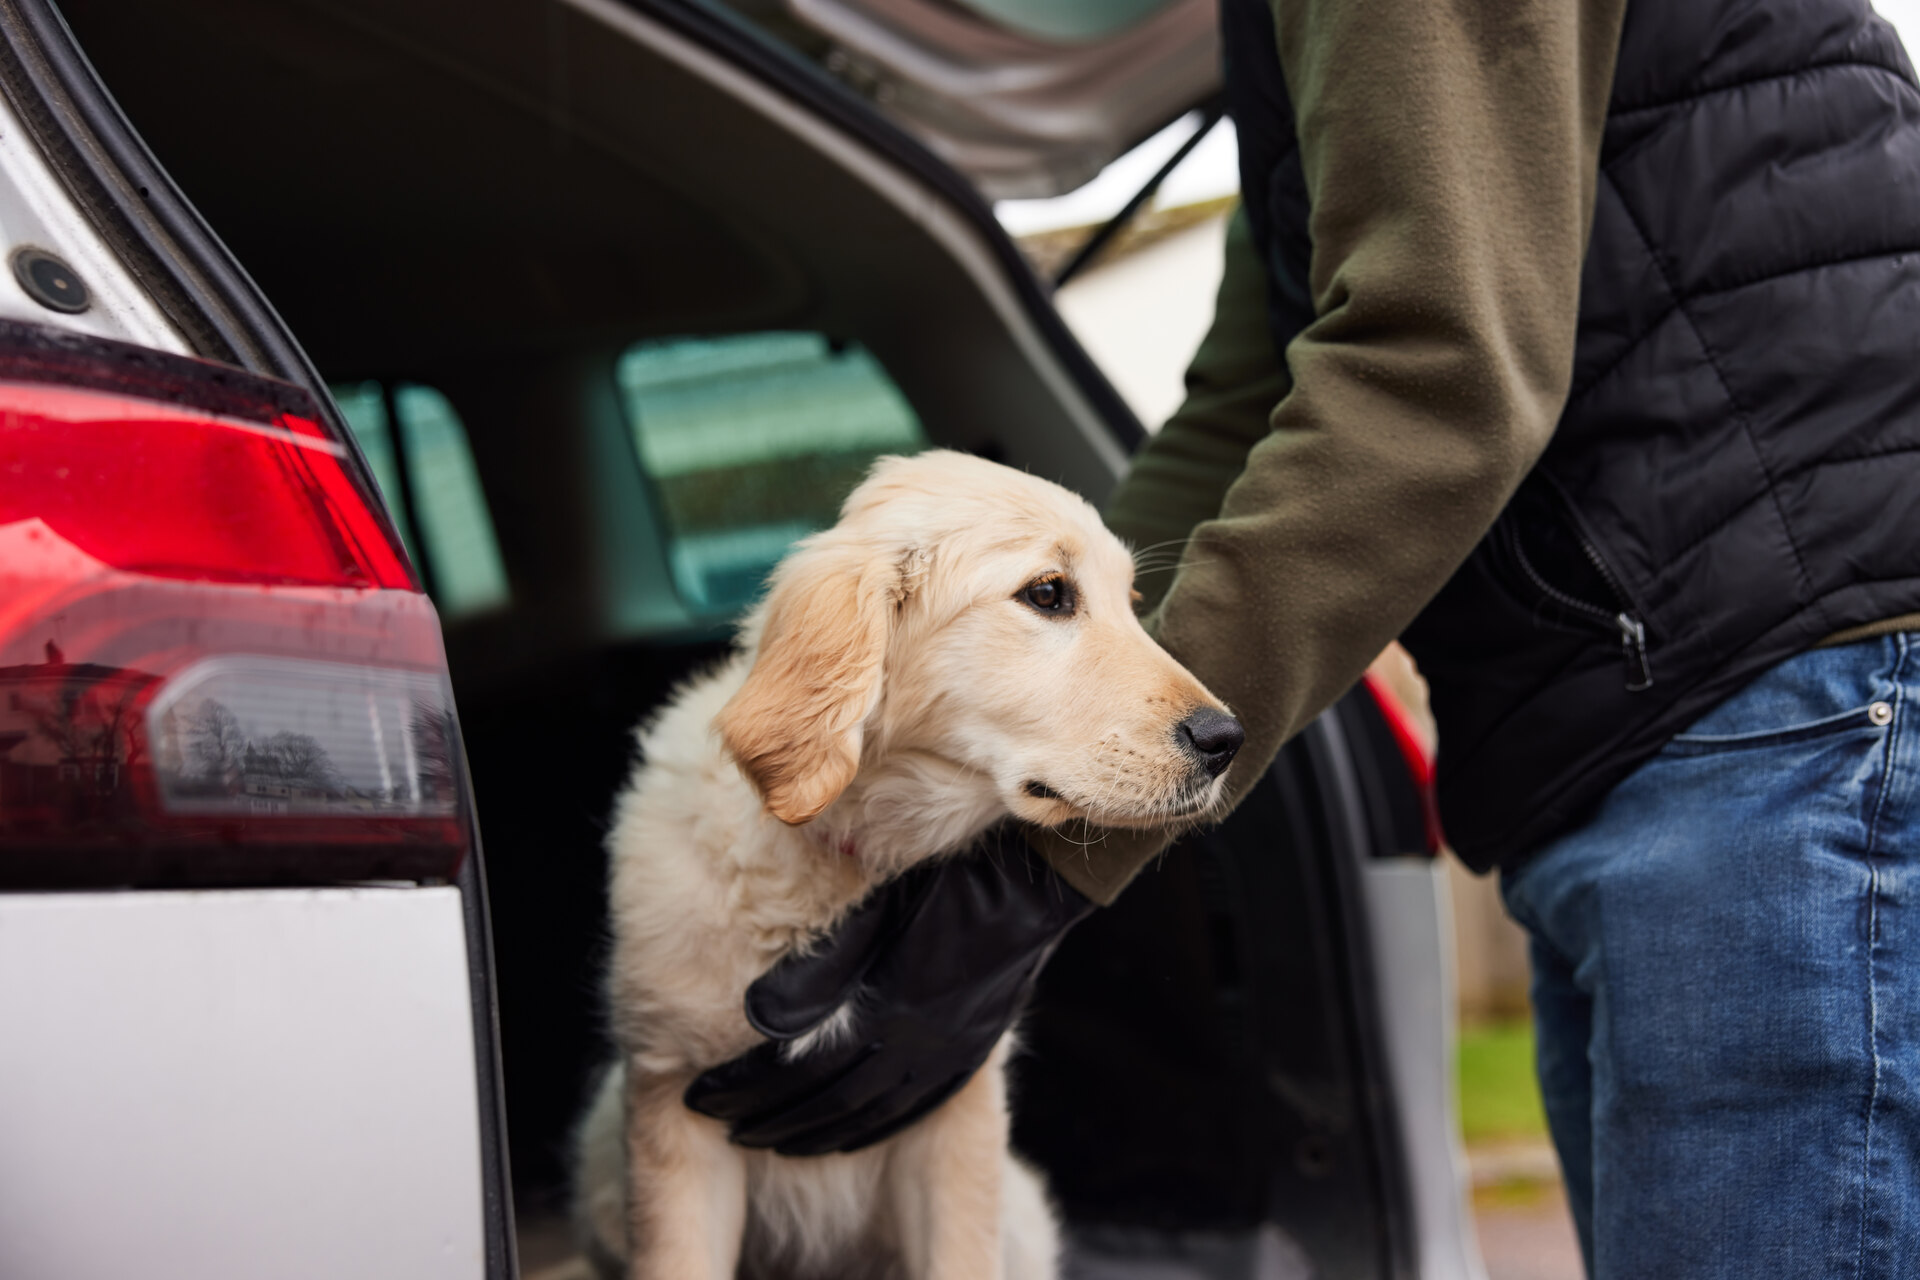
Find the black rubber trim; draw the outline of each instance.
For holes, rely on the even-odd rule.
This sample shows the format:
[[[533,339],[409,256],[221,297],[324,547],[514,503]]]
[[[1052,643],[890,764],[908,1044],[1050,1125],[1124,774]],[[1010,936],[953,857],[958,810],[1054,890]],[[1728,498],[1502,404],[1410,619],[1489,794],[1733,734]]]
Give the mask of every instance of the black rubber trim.
[[[490,1280],[516,1280],[519,1274],[513,1210],[497,996],[488,899],[478,821],[470,821],[471,849],[455,880],[461,895],[466,940],[475,1052],[485,1250],[485,1276]],[[462,787],[471,796],[470,777]]]
[[[1418,1280],[1416,1227],[1406,1157],[1400,1146],[1397,1102],[1386,1065],[1385,1036],[1378,993],[1381,977],[1374,969],[1361,875],[1374,845],[1360,783],[1355,773],[1355,745],[1345,733],[1338,703],[1303,730],[1300,740],[1329,824],[1329,868],[1341,917],[1339,934],[1345,944],[1338,962],[1345,972],[1357,1076],[1364,1090],[1363,1128],[1372,1148],[1376,1193],[1384,1209],[1383,1274],[1396,1280]],[[1355,689],[1347,699],[1368,697],[1363,689]]]
[[[306,388],[212,361],[180,356],[139,345],[12,319],[0,318],[0,380],[84,388],[174,405],[249,422],[271,425],[283,414],[319,421],[320,407]]]
[[[1225,115],[1224,95],[1216,95],[1205,102],[1200,109],[1202,117],[1196,129],[1142,186],[1134,193],[1117,213],[1088,237],[1053,277],[1053,288],[1058,290],[1084,271],[1133,220],[1140,210],[1159,190],[1166,180],[1213,131]]]
[[[204,839],[88,845],[56,838],[13,838],[0,849],[0,892],[111,889],[192,890],[324,887],[373,882],[441,882],[456,871],[461,851],[445,845],[411,844],[398,840],[379,846],[233,844],[222,839],[217,830]]]
[[[819,117],[908,174],[958,212],[983,239],[1036,329],[1123,448],[1131,454],[1147,437],[1138,418],[1068,330],[1053,305],[1049,291],[996,220],[989,205],[967,179],[837,81],[796,52],[778,44],[736,14],[698,0],[623,0],[627,7],[726,60],[809,113]]]

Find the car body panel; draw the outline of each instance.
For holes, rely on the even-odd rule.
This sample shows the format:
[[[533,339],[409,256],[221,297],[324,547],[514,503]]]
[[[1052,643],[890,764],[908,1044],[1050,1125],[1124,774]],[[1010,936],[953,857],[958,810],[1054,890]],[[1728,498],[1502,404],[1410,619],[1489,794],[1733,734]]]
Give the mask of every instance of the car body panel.
[[[1456,1000],[1451,905],[1444,864],[1431,857],[1372,858],[1362,869],[1358,880],[1369,924],[1369,944],[1378,985],[1385,1066],[1396,1103],[1394,1117],[1408,1191],[1415,1274],[1425,1280],[1486,1280],[1485,1269],[1464,1209],[1469,1200],[1470,1178],[1455,1116]]]
[[[102,1280],[127,1276],[465,1279],[486,1274],[478,1097],[462,897],[454,887],[0,895],[0,1170],[0,1275]]]

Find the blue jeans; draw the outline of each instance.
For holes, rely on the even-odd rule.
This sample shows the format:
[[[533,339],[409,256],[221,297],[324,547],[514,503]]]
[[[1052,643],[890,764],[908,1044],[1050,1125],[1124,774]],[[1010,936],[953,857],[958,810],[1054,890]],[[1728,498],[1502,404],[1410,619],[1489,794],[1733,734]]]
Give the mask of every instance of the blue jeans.
[[[1507,907],[1531,934],[1539,1077],[1590,1276],[1598,1280],[1920,1276],[1920,768],[1920,633],[1807,652],[1778,666],[1703,717],[1615,789],[1590,820],[1502,877]]]

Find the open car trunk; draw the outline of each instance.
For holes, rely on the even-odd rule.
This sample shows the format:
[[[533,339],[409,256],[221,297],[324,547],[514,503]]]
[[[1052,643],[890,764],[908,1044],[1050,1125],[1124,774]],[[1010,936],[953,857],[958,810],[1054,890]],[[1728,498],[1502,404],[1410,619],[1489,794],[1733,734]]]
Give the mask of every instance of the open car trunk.
[[[1215,0],[729,0],[732,7],[812,58],[972,180],[993,199],[1056,196],[1084,184],[1116,157],[1221,88],[1222,69]]]
[[[560,1202],[569,1127],[604,1054],[596,969],[605,949],[602,836],[611,797],[630,766],[631,729],[681,677],[722,650],[730,623],[790,539],[825,522],[873,455],[936,445],[973,451],[1105,497],[1141,428],[1070,337],[972,185],[814,66],[723,9],[607,0],[335,0],[65,0],[78,40],[158,159],[280,310],[351,419],[440,608],[488,859],[513,1172],[524,1211]],[[1368,860],[1409,851],[1354,763],[1380,746],[1365,708],[1346,707],[1287,749],[1262,792],[1222,831],[1191,842],[1070,940],[1041,987],[1020,1072],[1018,1142],[1044,1164],[1085,1252],[1081,1270],[1170,1249],[1210,1276],[1268,1274],[1292,1257],[1326,1277],[1414,1274],[1413,1210],[1388,1071],[1361,883]]]

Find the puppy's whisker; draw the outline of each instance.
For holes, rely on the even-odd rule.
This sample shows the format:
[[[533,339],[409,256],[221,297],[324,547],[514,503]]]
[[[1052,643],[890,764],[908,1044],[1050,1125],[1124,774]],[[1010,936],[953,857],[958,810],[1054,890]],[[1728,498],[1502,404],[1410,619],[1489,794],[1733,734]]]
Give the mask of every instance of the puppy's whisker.
[[[1137,571],[1136,580],[1141,577],[1161,573],[1177,571],[1184,569],[1200,567],[1214,562],[1196,561],[1150,568]]]

